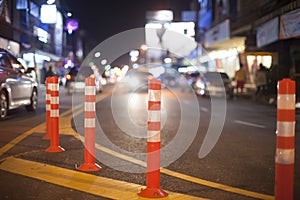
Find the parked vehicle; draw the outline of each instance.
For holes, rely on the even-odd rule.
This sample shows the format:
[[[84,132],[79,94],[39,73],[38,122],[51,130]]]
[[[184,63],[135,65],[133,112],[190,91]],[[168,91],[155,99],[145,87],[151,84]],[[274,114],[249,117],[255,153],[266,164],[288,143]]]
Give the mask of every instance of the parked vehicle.
[[[122,79],[122,83],[126,85],[129,92],[140,92],[147,91],[148,87],[148,80],[152,78],[153,78],[153,76],[150,72],[138,70],[131,70],[127,72],[126,76]]]
[[[222,96],[226,95],[226,98],[233,98],[234,92],[234,88],[229,77],[226,73],[220,72],[208,72],[203,75],[199,76],[200,77],[193,82],[192,86],[194,90],[197,95],[206,96]]]
[[[71,68],[69,72],[66,76],[66,81],[65,88],[67,89],[68,93],[73,93],[80,92],[84,91],[85,83],[85,79],[88,77],[92,76],[95,78],[96,92],[98,93],[102,91],[102,87],[101,80],[102,78],[100,74],[99,74],[94,70],[90,67],[86,66],[81,66],[83,67],[77,68],[75,67]]]
[[[38,89],[37,91],[38,84],[35,80],[30,74],[30,72],[27,72],[25,67],[18,61],[16,57],[4,49],[0,49],[0,120],[6,118],[9,110],[22,106],[26,107],[27,111],[34,111],[37,109],[38,99],[37,101]]]

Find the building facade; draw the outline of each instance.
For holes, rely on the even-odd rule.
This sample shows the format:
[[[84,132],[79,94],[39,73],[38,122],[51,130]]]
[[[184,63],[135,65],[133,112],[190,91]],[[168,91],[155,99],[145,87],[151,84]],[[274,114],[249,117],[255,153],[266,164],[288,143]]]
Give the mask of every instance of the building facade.
[[[23,59],[28,67],[35,69],[38,81],[44,84],[45,76],[45,72],[48,68],[51,65],[55,66],[55,72],[59,75],[63,72],[66,58],[69,59],[73,59],[73,43],[72,39],[73,35],[68,34],[67,30],[65,30],[65,24],[68,19],[66,12],[61,5],[61,1],[56,0],[54,4],[48,5],[46,1],[30,0],[2,0],[0,3],[0,48],[7,49],[17,56]]]
[[[276,75],[278,79],[288,77],[298,79],[300,71],[300,31],[299,27],[300,19],[300,0],[211,0],[210,3],[213,11],[211,25],[205,32],[205,36],[203,41],[203,45],[207,51],[207,55],[202,57],[202,63],[207,69],[227,72],[232,78],[241,63],[246,67],[248,75],[248,83],[254,83],[254,75],[260,63],[269,68],[276,69]]]

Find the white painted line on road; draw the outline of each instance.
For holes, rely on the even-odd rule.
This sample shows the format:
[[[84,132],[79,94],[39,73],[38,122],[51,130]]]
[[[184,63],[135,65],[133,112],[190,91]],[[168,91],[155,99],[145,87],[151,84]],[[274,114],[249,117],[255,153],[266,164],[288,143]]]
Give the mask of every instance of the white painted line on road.
[[[253,123],[242,121],[238,120],[234,120],[235,123],[244,125],[249,126],[260,128],[267,128],[263,125],[261,125]]]

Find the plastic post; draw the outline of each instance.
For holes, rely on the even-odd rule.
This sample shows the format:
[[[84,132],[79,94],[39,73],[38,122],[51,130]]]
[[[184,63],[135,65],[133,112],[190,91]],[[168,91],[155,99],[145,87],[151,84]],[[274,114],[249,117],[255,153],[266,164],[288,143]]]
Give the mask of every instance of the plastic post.
[[[278,82],[278,89],[277,118],[276,155],[275,178],[275,200],[293,200],[294,186],[294,158],[295,154],[294,149],[295,144],[294,140],[295,132],[295,82],[289,79],[284,79]]]
[[[49,146],[46,150],[46,152],[61,152],[66,151],[61,147],[59,145],[59,90],[58,77],[54,76],[55,77],[50,77],[49,87],[50,89],[50,119],[51,131],[50,148]]]
[[[85,112],[84,131],[85,140],[84,145],[84,164],[81,165],[78,169],[78,170],[85,171],[97,171],[101,170],[101,167],[97,164],[95,162],[95,116],[96,118],[95,108],[96,94],[95,79],[90,77],[87,77],[85,81],[85,106],[84,108]]]
[[[160,189],[160,122],[161,100],[161,81],[157,79],[149,79],[148,98],[149,96],[148,105],[148,126],[147,149],[147,163],[146,184],[146,188],[141,190],[138,194],[139,196],[149,198],[160,198],[167,197],[168,193]]]
[[[52,133],[51,128],[52,126],[50,124],[50,93],[49,82],[50,77],[47,77],[46,80],[46,134],[43,138],[43,139],[48,140],[50,140],[51,136],[51,131]]]

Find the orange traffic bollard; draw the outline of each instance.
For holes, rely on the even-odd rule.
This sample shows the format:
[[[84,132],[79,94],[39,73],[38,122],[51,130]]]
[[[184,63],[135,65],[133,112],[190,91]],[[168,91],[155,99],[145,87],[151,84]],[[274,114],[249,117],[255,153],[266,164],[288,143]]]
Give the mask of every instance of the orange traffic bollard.
[[[50,77],[47,77],[46,80],[46,98],[45,96],[46,100],[46,134],[43,138],[43,139],[50,140],[51,136],[51,132],[50,119],[50,90],[49,85]]]
[[[277,133],[276,156],[275,184],[275,200],[292,200],[294,191],[294,155],[295,157],[294,148],[295,144],[294,140],[295,132],[295,82],[289,79],[284,79],[278,82],[277,122]]]
[[[138,193],[139,196],[149,198],[160,198],[168,196],[168,194],[160,188],[160,118],[161,112],[160,114],[161,106],[161,81],[157,79],[149,79],[148,90],[148,125],[147,148],[147,163],[146,184],[146,188],[142,190]]]
[[[95,116],[96,118],[95,108],[96,94],[95,79],[90,77],[85,79],[85,105],[84,109],[85,113],[84,124],[84,133],[85,137],[84,146],[84,164],[81,165],[78,169],[78,170],[85,171],[97,171],[101,170],[101,167],[97,164],[95,162]]]
[[[63,152],[64,150],[63,148],[59,146],[59,90],[58,77],[54,76],[56,77],[52,77],[49,79],[50,97],[50,123],[47,125],[51,126],[50,146],[46,150],[46,152]]]

